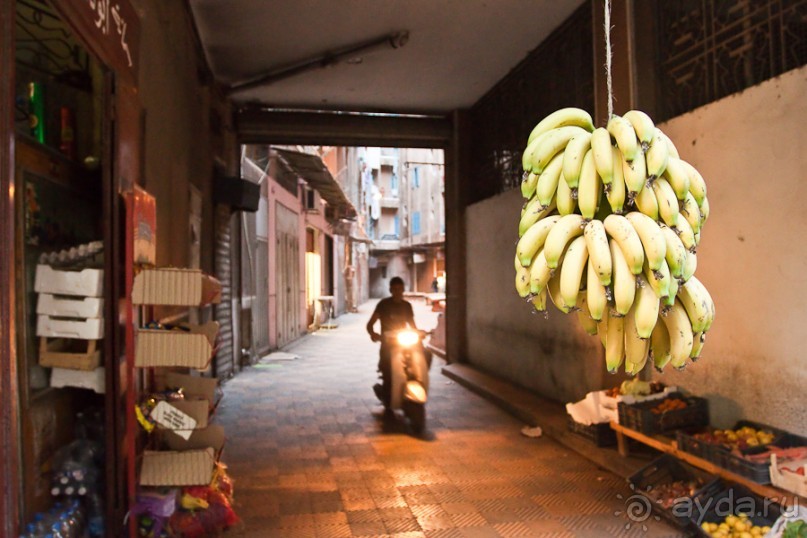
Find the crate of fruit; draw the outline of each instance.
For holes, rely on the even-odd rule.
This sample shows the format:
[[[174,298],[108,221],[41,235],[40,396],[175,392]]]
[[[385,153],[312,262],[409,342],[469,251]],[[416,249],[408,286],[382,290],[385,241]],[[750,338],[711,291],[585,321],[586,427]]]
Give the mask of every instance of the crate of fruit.
[[[759,496],[739,485],[726,485],[714,495],[704,499],[699,499],[691,512],[691,519],[697,530],[697,536],[711,537],[724,536],[763,536],[770,531],[771,527],[782,514],[783,510],[782,506],[772,500]]]
[[[568,416],[568,430],[582,436],[591,441],[598,447],[604,447],[613,446],[617,444],[616,433],[611,427],[609,422],[600,423],[596,423],[589,425],[582,424],[577,422],[570,416]]]
[[[647,434],[664,433],[683,428],[689,428],[703,426],[709,423],[708,402],[704,398],[685,396],[681,393],[672,393],[666,399],[631,404],[619,403],[618,408],[620,425]]]
[[[619,403],[631,404],[660,399],[668,397],[671,393],[678,392],[676,387],[667,386],[659,382],[646,382],[636,379],[632,379],[623,382],[617,387],[601,391],[600,401],[603,407],[616,410]]]
[[[694,499],[707,498],[717,493],[724,486],[718,478],[684,463],[671,455],[663,455],[638,471],[628,479],[632,490],[648,500],[654,512],[668,521],[681,528],[690,527],[689,507],[694,504]]]
[[[807,445],[807,440],[789,434],[781,430],[759,423],[748,421],[738,421],[732,429],[708,429],[697,432],[678,431],[677,436],[678,448],[708,461],[755,482],[762,484],[770,483],[770,451],[771,447],[786,448],[796,446]]]

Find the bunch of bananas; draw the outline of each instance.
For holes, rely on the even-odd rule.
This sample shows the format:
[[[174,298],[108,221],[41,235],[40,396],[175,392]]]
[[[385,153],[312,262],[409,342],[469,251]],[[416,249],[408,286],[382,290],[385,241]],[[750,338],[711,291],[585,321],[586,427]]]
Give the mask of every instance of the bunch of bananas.
[[[696,250],[710,210],[703,177],[692,165],[681,159],[672,141],[642,112],[634,109],[621,116],[613,115],[605,127],[595,128],[590,114],[578,108],[565,108],[546,116],[531,132],[521,161],[525,172],[520,190],[527,200],[521,212],[515,260],[517,291],[539,311],[546,311],[547,296],[562,313],[576,311],[582,325],[590,335],[598,335],[604,345],[608,372],[615,373],[624,362],[627,374],[634,375],[643,369],[650,358],[659,372],[668,364],[679,370],[698,358],[715,316],[714,302],[703,284],[694,275],[697,264]]]

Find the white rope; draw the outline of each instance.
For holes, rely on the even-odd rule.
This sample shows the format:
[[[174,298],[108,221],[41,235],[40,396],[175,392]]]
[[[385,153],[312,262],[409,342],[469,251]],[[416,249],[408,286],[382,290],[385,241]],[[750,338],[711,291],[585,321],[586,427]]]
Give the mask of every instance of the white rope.
[[[611,7],[610,0],[605,0],[604,5],[604,26],[606,49],[606,74],[608,98],[608,119],[610,119],[613,114],[613,95],[611,65],[612,57],[612,53],[610,37],[611,25]]]

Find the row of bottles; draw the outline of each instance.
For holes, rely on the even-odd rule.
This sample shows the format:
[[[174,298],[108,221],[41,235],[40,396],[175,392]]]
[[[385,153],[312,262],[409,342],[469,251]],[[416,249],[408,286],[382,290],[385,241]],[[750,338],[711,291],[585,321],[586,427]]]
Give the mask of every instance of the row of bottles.
[[[46,120],[45,116],[46,110],[45,104],[44,85],[39,82],[29,82],[28,87],[27,104],[30,134],[35,139],[42,144],[46,144]],[[59,110],[59,150],[70,159],[75,159],[76,155],[74,115],[72,109],[63,105]]]
[[[57,501],[48,513],[36,513],[32,522],[27,524],[19,538],[82,538],[86,536],[92,536],[90,529],[93,517],[98,517],[93,512],[92,503],[89,511],[78,499],[72,499],[65,505]]]

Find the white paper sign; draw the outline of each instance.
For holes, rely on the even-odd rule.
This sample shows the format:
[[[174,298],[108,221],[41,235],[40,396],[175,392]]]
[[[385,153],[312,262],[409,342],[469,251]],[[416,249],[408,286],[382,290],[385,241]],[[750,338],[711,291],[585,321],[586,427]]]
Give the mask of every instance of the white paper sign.
[[[184,439],[188,440],[197,424],[196,420],[168,403],[164,401],[160,401],[151,412],[150,416],[158,425],[171,430]]]

